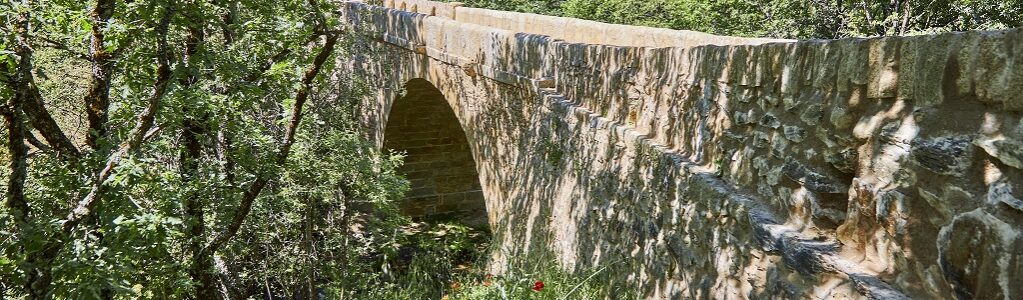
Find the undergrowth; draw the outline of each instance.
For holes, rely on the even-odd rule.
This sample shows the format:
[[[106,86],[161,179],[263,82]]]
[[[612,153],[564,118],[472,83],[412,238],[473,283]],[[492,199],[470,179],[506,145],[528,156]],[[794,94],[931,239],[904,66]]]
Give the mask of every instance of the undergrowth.
[[[395,266],[392,270],[385,270],[393,277],[385,283],[364,291],[358,298],[369,299],[442,299],[446,300],[533,299],[632,299],[639,298],[632,289],[620,284],[609,284],[614,264],[595,267],[575,274],[564,271],[551,259],[543,257],[532,259],[519,259],[510,261],[506,270],[500,274],[488,273],[489,254],[497,248],[490,244],[489,235],[484,231],[451,223],[433,224],[417,223],[403,230],[405,245],[398,246],[390,263]]]

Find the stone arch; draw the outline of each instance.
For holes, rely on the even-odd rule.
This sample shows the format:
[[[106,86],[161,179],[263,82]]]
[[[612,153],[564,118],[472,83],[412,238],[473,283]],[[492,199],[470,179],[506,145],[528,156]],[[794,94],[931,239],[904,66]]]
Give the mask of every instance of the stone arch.
[[[406,153],[405,164],[399,169],[411,183],[411,188],[400,204],[401,211],[414,219],[458,221],[473,226],[483,227],[487,224],[486,206],[476,165],[468,139],[458,118],[443,94],[429,81],[422,79],[412,79],[406,83],[404,95],[397,98],[390,109],[385,127],[383,143],[384,149]]]

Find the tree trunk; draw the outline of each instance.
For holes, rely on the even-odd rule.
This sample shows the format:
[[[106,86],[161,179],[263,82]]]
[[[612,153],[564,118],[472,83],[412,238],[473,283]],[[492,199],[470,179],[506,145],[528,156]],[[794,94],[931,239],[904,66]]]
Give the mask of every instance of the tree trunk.
[[[116,0],[98,0],[90,14],[91,32],[89,53],[93,64],[91,75],[91,84],[85,100],[90,131],[86,139],[86,144],[93,149],[98,149],[99,140],[105,137],[107,133],[109,102],[109,92],[113,66],[112,54],[105,49],[104,28],[113,14]]]
[[[52,243],[48,243],[43,249],[28,254],[27,262],[30,266],[30,270],[26,282],[26,289],[29,294],[29,299],[50,299],[50,292],[52,288],[52,265],[58,255],[62,245]]]
[[[32,54],[28,40],[31,16],[29,12],[33,4],[31,0],[23,0],[22,4],[27,8],[20,13],[16,23],[16,38],[15,51],[20,58],[12,84],[14,95],[3,107],[4,122],[8,132],[7,146],[11,156],[10,171],[5,204],[11,213],[17,229],[22,232],[22,244],[28,243],[27,239],[32,238],[33,227],[30,209],[25,194],[27,176],[29,147],[26,143],[26,117],[23,108],[32,96]],[[26,263],[20,267],[28,274],[24,286],[29,299],[45,299],[50,292],[52,279],[50,266],[56,256],[58,247],[44,247],[43,249],[26,253]]]
[[[221,297],[216,285],[216,275],[213,270],[214,264],[214,252],[207,250],[200,250],[200,252],[193,256],[192,267],[190,271],[190,275],[194,281],[200,284],[193,299],[199,299],[203,300],[212,299],[220,299]]]
[[[194,282],[199,284],[196,295],[198,299],[220,299],[215,280],[213,251],[207,251],[203,249],[205,238],[205,222],[204,217],[205,205],[199,175],[203,149],[202,138],[209,133],[205,125],[207,117],[194,117],[195,112],[186,103],[180,108],[184,116],[181,135],[183,147],[180,151],[180,166],[179,171],[185,191],[183,199],[184,217],[188,239],[188,249],[192,256],[192,263],[189,272]],[[188,27],[183,60],[188,68],[187,76],[180,80],[181,89],[189,90],[200,80],[198,63],[200,59],[196,58],[205,37],[203,29],[204,20],[199,19],[195,15],[191,16],[195,25]]]
[[[192,257],[192,265],[189,271],[193,281],[200,284],[197,295],[199,299],[216,299],[216,288],[213,273],[213,253],[208,253],[203,250],[205,233],[204,204],[200,195],[198,179],[199,163],[202,153],[202,145],[199,139],[206,133],[204,127],[196,120],[188,117],[185,122],[182,134],[183,146],[180,157],[181,164],[180,171],[186,192],[184,199],[184,208],[186,227],[189,242],[188,247]]]

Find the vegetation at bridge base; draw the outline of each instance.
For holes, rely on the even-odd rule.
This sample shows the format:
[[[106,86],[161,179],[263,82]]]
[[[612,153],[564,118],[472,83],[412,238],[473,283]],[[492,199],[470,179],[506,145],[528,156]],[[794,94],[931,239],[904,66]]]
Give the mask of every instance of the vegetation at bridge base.
[[[609,281],[610,273],[614,272],[613,265],[599,266],[577,274],[571,274],[559,268],[556,262],[539,259],[520,259],[510,263],[511,267],[504,275],[498,276],[487,274],[471,273],[467,276],[456,277],[449,287],[448,293],[442,299],[484,300],[495,299],[531,299],[542,300],[587,299],[639,299],[643,298],[639,292],[631,286],[623,283],[613,283]]]
[[[888,1],[762,0],[522,0],[459,0],[468,6],[579,18],[612,23],[692,30],[730,36],[791,38],[834,38],[903,35],[983,29],[1001,29],[1023,26],[1023,0],[949,0],[927,1],[897,0]]]

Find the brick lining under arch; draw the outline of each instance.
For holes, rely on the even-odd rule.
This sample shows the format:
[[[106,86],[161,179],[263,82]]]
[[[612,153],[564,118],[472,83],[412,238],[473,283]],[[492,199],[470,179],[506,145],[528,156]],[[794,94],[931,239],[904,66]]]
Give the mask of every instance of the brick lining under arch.
[[[426,80],[414,79],[406,83],[406,94],[395,101],[389,115],[384,138],[384,149],[406,153],[405,163],[399,170],[411,181],[411,188],[400,206],[406,215],[419,219],[440,219],[455,220],[474,226],[481,226],[487,223],[486,207],[475,163],[465,134],[454,112],[439,90]]]

